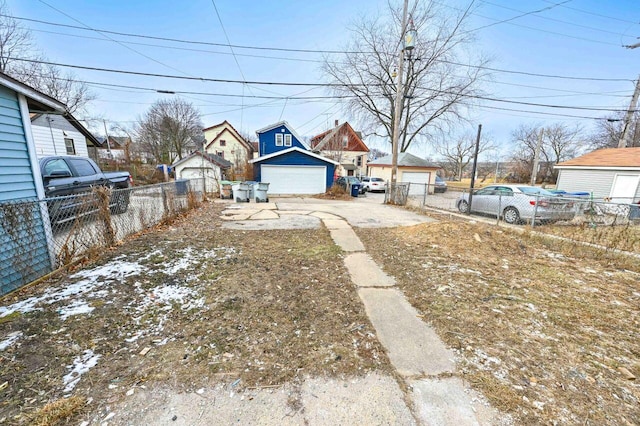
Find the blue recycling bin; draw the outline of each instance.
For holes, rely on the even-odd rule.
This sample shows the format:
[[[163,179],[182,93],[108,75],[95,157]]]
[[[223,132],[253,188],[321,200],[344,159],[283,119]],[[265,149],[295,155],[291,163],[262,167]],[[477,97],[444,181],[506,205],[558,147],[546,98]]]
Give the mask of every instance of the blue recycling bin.
[[[351,196],[354,197],[358,197],[360,190],[362,184],[358,183],[356,184],[351,184]]]

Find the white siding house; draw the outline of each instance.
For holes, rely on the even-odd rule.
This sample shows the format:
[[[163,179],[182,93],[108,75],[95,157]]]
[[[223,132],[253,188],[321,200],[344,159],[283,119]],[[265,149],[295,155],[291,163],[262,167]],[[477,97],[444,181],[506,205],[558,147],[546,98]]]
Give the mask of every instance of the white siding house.
[[[57,155],[75,155],[85,157],[89,156],[87,144],[87,138],[92,142],[99,142],[87,130],[71,117],[67,118],[67,116],[58,114],[31,114],[31,124],[36,150],[36,154],[38,158]]]

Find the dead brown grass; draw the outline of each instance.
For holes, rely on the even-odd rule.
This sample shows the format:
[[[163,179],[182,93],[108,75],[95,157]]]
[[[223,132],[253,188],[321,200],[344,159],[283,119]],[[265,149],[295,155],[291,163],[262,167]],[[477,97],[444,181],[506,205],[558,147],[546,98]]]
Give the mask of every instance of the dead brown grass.
[[[458,353],[459,367],[467,380],[486,395],[495,406],[515,416],[518,424],[640,424],[640,388],[637,381],[627,380],[618,368],[623,367],[640,377],[640,263],[637,259],[594,250],[585,246],[568,246],[528,233],[520,234],[487,225],[444,221],[438,223],[391,230],[357,229],[369,253],[395,278],[411,302],[437,330],[439,335]]]
[[[342,187],[338,185],[332,185],[327,191],[326,193],[322,194],[315,195],[314,198],[327,199],[337,200],[350,201],[354,198]]]
[[[30,420],[31,424],[35,426],[54,426],[60,424],[81,410],[85,403],[84,399],[78,396],[74,396],[69,398],[62,398],[47,404],[36,412]]]
[[[34,413],[38,415],[50,401],[62,397],[62,379],[77,356],[88,348],[101,356],[96,366],[83,376],[71,394],[82,399],[92,398],[91,413],[78,417],[79,410],[61,411],[59,417],[74,425],[85,419],[99,423],[106,413],[106,407],[125,397],[128,390],[141,386],[168,385],[184,391],[224,383],[235,389],[276,385],[300,380],[307,376],[353,376],[375,370],[390,372],[388,360],[374,333],[343,264],[342,253],[334,244],[327,230],[261,231],[249,232],[220,229],[218,218],[223,205],[211,202],[198,210],[122,246],[88,268],[120,262],[139,262],[145,273],[107,282],[104,294],[82,296],[93,309],[92,313],[60,319],[59,311],[65,301],[39,305],[40,310],[14,315],[0,324],[0,336],[21,330],[20,340],[1,353],[0,376],[10,384],[1,394],[0,423],[31,424]],[[202,308],[182,309],[183,302],[175,301],[167,306],[158,299],[158,290],[169,286],[187,289],[204,300]],[[65,288],[81,279],[62,276],[3,301],[4,305],[42,294],[45,290]],[[179,261],[186,261],[183,269],[167,269]],[[149,347],[145,355],[139,353]]]

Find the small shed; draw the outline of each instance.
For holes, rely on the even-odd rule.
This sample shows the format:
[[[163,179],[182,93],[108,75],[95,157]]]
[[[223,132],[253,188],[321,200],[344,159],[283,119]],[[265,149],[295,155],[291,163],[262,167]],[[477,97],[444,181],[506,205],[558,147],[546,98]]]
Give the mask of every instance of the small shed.
[[[219,186],[219,181],[225,179],[225,171],[232,167],[232,163],[214,154],[204,154],[200,151],[196,151],[186,157],[172,164],[177,179],[204,179],[205,192],[214,192],[218,190]]]
[[[397,164],[398,168],[397,182],[416,184],[410,186],[410,193],[415,194],[424,192],[424,185],[429,185],[429,193],[433,193],[434,189],[436,174],[440,167],[421,158],[409,153],[404,152],[398,154]],[[392,164],[392,156],[388,155],[368,163],[368,176],[381,178],[388,182],[391,178]]]
[[[333,183],[335,168],[339,163],[302,148],[295,146],[290,148],[259,157],[250,161],[254,166],[254,176],[257,181],[270,183],[269,194],[315,194],[324,193]]]
[[[569,192],[589,192],[597,199],[610,198],[613,202],[628,203],[633,203],[640,200],[640,147],[631,147],[629,148],[609,148],[597,150],[576,158],[560,163],[554,167],[558,170],[557,189]]]

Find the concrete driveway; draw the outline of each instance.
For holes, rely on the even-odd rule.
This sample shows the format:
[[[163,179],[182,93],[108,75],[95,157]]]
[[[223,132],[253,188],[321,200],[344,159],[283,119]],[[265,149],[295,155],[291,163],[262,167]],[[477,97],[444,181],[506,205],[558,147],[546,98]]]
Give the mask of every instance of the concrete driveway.
[[[286,229],[319,228],[321,220],[341,219],[345,220],[353,227],[371,228],[376,227],[387,227],[410,226],[433,221],[435,220],[412,212],[402,208],[384,204],[384,194],[369,194],[365,196],[354,198],[349,201],[329,200],[305,197],[273,198],[270,203],[235,203],[231,201],[218,201],[228,203],[228,207],[222,212],[222,217],[225,221],[222,227],[236,229]]]

